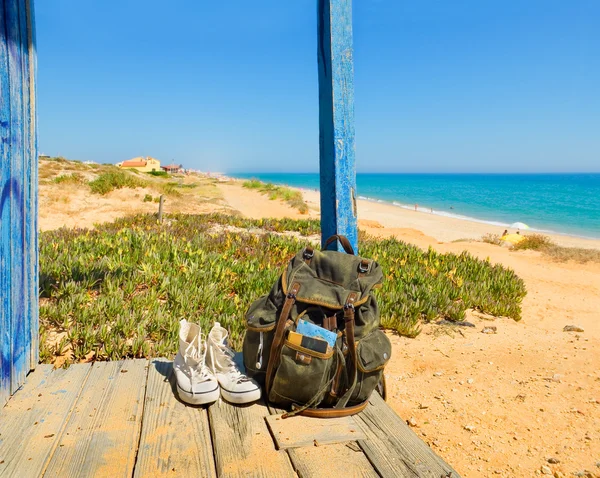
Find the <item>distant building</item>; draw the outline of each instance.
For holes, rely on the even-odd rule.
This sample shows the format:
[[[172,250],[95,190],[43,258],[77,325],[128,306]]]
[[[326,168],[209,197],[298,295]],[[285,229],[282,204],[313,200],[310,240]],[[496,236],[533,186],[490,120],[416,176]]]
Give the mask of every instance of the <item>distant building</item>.
[[[154,158],[147,156],[149,157],[138,157],[127,160],[117,164],[118,167],[126,169],[136,169],[143,172],[161,171],[160,161]]]
[[[177,173],[184,172],[184,169],[183,169],[181,164],[177,165],[174,163],[166,166],[162,166],[163,170],[169,173]]]

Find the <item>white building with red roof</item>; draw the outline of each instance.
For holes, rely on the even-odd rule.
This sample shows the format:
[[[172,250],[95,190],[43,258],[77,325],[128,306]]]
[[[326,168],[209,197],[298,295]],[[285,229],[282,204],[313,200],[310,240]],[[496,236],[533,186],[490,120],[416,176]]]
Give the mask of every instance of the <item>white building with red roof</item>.
[[[118,167],[126,169],[136,169],[143,172],[161,171],[160,161],[154,158],[148,156],[146,157],[136,157],[122,162],[117,164]]]

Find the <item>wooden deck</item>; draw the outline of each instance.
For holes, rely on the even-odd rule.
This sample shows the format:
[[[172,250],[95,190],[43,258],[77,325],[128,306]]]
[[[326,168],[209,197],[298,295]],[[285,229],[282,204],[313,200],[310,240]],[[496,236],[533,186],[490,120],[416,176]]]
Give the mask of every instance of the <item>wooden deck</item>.
[[[206,408],[188,407],[178,400],[173,392],[172,363],[164,359],[77,364],[65,369],[53,370],[52,366],[42,365],[29,375],[25,384],[0,411],[0,477],[143,477],[166,476],[207,477],[417,477],[454,478],[460,476],[414,434],[376,393],[366,410],[350,419],[323,420],[295,417],[284,420],[266,417],[278,413],[261,403],[237,407],[221,400]],[[273,435],[282,446],[278,451]]]

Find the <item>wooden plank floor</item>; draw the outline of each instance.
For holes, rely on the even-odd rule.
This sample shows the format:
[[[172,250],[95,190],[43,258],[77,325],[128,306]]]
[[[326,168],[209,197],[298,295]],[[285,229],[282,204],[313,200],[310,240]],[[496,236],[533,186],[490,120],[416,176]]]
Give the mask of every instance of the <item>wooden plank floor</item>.
[[[367,409],[352,419],[361,429],[354,440],[345,442],[343,436],[340,443],[304,445],[312,423],[304,419],[296,421],[303,439],[298,442],[299,446],[277,450],[265,418],[279,411],[260,402],[244,406],[236,406],[220,400],[208,407],[190,407],[179,401],[175,393],[171,362],[164,359],[75,364],[65,370],[42,365],[29,375],[25,384],[0,411],[0,477],[153,477],[157,476],[238,477],[416,477],[455,478],[460,476],[411,431],[378,395],[373,396]],[[324,434],[322,419],[317,427]]]

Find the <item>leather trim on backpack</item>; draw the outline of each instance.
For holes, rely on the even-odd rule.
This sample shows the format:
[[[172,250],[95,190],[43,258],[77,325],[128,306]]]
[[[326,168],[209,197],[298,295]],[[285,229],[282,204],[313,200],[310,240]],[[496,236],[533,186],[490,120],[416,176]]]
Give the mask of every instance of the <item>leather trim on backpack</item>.
[[[274,372],[275,372],[279,363],[281,348],[283,344],[283,337],[286,323],[289,317],[292,307],[296,300],[296,295],[300,288],[301,287],[299,283],[294,283],[286,297],[277,325],[270,352],[270,357],[267,368],[266,375],[266,390],[268,395],[271,389]]]
[[[298,415],[317,418],[336,418],[350,416],[363,411],[370,401],[366,400],[358,405],[342,408],[329,408],[325,409],[321,408],[307,408],[297,413]],[[283,414],[281,418],[286,418],[287,414]]]

